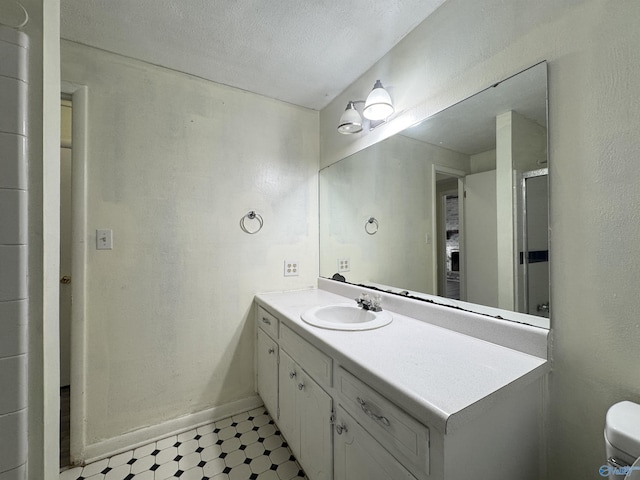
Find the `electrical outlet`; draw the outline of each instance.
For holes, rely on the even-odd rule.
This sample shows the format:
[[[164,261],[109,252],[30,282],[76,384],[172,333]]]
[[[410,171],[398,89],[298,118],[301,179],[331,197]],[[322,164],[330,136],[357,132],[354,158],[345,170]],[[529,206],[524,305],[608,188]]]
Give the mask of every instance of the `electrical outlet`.
[[[299,274],[299,266],[298,261],[289,261],[285,260],[284,265],[284,276],[298,276]]]
[[[338,259],[338,272],[349,272],[350,270],[350,259],[348,258],[340,258],[342,259]]]

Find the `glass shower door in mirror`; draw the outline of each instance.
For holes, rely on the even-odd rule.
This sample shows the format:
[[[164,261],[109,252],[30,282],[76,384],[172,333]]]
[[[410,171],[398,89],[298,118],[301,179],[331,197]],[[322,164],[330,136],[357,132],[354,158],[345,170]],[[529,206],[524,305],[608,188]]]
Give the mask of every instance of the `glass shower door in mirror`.
[[[522,227],[520,245],[519,274],[520,286],[519,291],[521,311],[535,315],[549,318],[549,289],[548,226],[548,185],[547,168],[524,173],[521,180],[521,214],[520,223]]]

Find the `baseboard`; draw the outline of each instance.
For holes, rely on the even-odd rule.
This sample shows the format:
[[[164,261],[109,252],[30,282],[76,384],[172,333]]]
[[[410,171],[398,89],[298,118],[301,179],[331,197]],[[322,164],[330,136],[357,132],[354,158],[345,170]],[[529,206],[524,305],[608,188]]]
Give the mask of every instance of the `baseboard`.
[[[233,415],[245,412],[263,405],[262,401],[259,396],[255,395],[250,397],[209,409],[176,418],[163,423],[146,427],[112,438],[88,445],[84,448],[84,459],[72,459],[72,463],[76,465],[85,465],[120,453],[125,452],[161,439],[199,427]]]

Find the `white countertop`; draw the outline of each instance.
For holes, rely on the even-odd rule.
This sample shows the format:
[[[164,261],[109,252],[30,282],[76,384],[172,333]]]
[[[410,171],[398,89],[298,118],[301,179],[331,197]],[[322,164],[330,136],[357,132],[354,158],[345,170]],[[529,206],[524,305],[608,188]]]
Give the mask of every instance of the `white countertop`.
[[[495,402],[514,391],[523,388],[548,372],[550,367],[545,359],[472,337],[391,311],[393,318],[392,323],[379,329],[364,331],[340,331],[318,328],[303,322],[300,317],[301,313],[312,307],[353,301],[353,299],[318,289],[259,294],[256,301],[297,333],[332,357],[345,368],[428,426],[434,427],[443,432],[451,432],[464,423],[479,415]],[[425,303],[424,308],[434,308]]]

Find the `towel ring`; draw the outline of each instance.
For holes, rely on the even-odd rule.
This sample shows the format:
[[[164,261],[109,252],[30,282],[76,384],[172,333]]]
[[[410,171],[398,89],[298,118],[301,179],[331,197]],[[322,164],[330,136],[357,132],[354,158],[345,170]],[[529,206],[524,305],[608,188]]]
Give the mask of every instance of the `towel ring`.
[[[376,234],[378,230],[379,226],[378,222],[374,217],[370,217],[365,224],[364,228],[367,234],[372,235]]]
[[[243,216],[240,220],[240,227],[245,233],[250,234],[254,234],[258,232],[262,229],[264,223],[263,219],[261,215],[252,210]],[[249,230],[245,224],[246,219],[253,220],[257,220],[259,224],[257,229],[253,230],[254,231]]]

